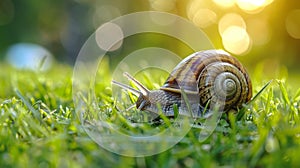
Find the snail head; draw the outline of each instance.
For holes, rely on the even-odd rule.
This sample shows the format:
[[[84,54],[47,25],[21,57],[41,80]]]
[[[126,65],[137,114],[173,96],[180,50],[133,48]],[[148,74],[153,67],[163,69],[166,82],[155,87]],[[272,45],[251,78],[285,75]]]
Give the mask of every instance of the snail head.
[[[147,106],[151,104],[149,98],[150,91],[137,80],[128,73],[126,72],[123,73],[123,74],[128,80],[132,81],[139,90],[137,90],[129,86],[119,82],[112,80],[112,84],[116,85],[130,92],[138,97],[138,99],[135,106],[138,110],[144,110],[146,106]],[[133,107],[132,105],[129,109]]]

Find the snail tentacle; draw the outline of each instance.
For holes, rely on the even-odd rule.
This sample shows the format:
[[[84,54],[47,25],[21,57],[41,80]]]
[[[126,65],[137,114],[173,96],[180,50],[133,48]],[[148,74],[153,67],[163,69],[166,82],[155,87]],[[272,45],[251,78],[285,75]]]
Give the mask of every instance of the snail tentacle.
[[[142,93],[139,91],[133,88],[122,83],[118,82],[114,80],[112,80],[112,84],[116,85],[132,93],[137,96],[141,95]]]
[[[137,88],[138,86],[138,88],[143,95],[146,96],[148,95],[150,91],[137,80],[128,73],[126,72],[125,72],[122,74],[126,77],[136,85]]]

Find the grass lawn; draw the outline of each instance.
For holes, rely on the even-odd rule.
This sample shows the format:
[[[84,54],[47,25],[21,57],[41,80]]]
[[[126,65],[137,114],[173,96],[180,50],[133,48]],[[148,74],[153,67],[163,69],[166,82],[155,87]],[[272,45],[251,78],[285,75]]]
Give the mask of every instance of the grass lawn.
[[[280,79],[275,79],[246,109],[243,116],[238,120],[235,114],[222,117],[218,126],[209,138],[200,143],[195,135],[201,128],[192,128],[180,142],[172,148],[162,153],[156,155],[136,158],[121,156],[110,152],[98,146],[84,131],[75,112],[72,97],[72,67],[64,65],[57,65],[51,70],[47,72],[37,72],[21,70],[17,70],[2,64],[0,75],[0,167],[133,167],[262,167],[300,167],[300,89],[295,87]],[[100,110],[106,110],[113,109],[114,103],[110,87],[110,80],[97,84],[98,92],[97,96],[101,103],[99,105]],[[261,81],[256,78],[255,74],[251,74],[255,94],[269,81]],[[128,120],[121,120],[128,125],[125,130],[130,134],[132,121]],[[100,73],[98,78],[110,79],[109,73]],[[153,126],[149,126],[142,129],[150,130]]]

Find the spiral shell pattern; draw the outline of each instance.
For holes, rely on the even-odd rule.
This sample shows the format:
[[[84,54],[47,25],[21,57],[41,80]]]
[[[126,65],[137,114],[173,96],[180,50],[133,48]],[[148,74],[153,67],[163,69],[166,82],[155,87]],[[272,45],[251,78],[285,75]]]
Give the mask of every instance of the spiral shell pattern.
[[[218,104],[222,106],[223,111],[227,111],[230,109],[236,109],[241,107],[243,103],[248,102],[252,96],[252,85],[248,74],[246,70],[238,60],[226,52],[221,50],[207,50],[194,53],[186,58],[177,65],[161,88],[161,90],[180,90],[182,89],[190,93],[195,93],[199,94],[200,102],[200,106],[204,107],[208,102],[212,105]]]

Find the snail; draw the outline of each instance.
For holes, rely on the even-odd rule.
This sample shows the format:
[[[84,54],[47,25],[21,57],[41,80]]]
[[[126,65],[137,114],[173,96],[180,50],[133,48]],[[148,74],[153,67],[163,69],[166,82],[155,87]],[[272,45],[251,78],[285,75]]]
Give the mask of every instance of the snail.
[[[112,83],[138,96],[138,98],[135,104],[138,110],[152,112],[157,114],[162,111],[165,116],[174,116],[174,105],[187,111],[186,105],[184,108],[183,97],[182,99],[183,93],[187,95],[190,105],[192,113],[192,117],[196,118],[203,117],[204,113],[208,106],[210,107],[217,106],[223,112],[227,112],[232,109],[236,110],[242,107],[245,103],[249,102],[252,96],[252,86],[250,78],[246,70],[239,61],[228,53],[222,50],[207,50],[194,53],[182,60],[173,70],[161,88],[157,90],[149,90],[133,77],[126,72],[125,71],[124,76],[134,83],[138,90],[126,85],[113,80]],[[161,110],[157,108],[160,103]],[[184,115],[188,113],[181,113]]]

